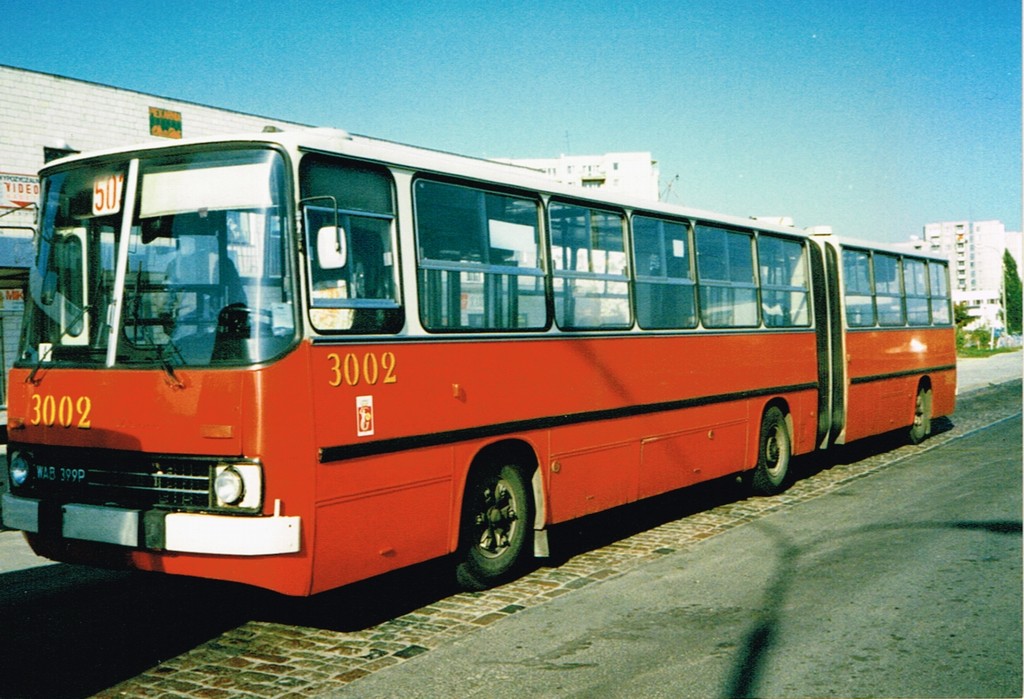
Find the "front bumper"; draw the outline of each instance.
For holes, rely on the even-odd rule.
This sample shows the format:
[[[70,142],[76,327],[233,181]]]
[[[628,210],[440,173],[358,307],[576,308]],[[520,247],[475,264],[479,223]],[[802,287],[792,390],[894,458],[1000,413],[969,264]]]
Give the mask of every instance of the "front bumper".
[[[57,508],[45,508],[41,500],[4,493],[2,497],[3,524],[8,527],[41,534],[58,534],[65,538],[161,551],[223,555],[254,556],[296,553],[300,550],[301,517],[281,516],[279,503],[273,516],[235,516],[150,510],[145,511],[84,504],[65,504]]]

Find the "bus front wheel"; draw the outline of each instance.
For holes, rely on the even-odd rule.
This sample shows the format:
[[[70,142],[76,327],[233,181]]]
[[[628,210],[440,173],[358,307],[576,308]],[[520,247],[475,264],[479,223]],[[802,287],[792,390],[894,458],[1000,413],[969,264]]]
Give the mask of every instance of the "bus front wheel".
[[[514,464],[475,468],[468,480],[464,500],[461,527],[461,544],[456,574],[459,584],[470,590],[482,590],[507,581],[517,575],[531,546],[533,515],[533,504],[528,480],[521,469]]]
[[[784,490],[787,482],[792,451],[791,441],[784,415],[778,407],[772,406],[765,411],[761,423],[759,442],[758,460],[752,476],[752,487],[755,493],[765,495],[774,495]]]

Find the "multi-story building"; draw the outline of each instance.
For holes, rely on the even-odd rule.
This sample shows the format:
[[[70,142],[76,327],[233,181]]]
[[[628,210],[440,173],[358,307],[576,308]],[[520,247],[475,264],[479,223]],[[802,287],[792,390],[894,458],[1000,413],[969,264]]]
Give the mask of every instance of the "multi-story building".
[[[958,221],[925,224],[921,237],[914,237],[908,245],[914,249],[943,254],[949,259],[951,284],[954,303],[966,302],[971,314],[977,318],[976,324],[996,328],[1003,327],[1002,313],[1005,306],[1003,283],[1003,260],[1005,251],[1009,251],[1021,271],[1022,245],[1022,233],[1006,231],[1004,224],[997,220],[982,221]]]
[[[585,188],[601,188],[647,199],[659,200],[659,170],[650,152],[614,152],[601,155],[562,155],[557,158],[523,159],[495,159],[501,161],[541,171],[562,183]]]

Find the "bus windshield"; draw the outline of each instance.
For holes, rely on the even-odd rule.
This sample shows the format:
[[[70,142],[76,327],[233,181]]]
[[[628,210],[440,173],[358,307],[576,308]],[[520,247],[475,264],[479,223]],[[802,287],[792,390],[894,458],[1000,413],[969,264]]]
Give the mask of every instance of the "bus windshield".
[[[131,161],[92,163],[54,172],[45,177],[35,262],[31,269],[20,360],[38,365],[54,363],[115,366],[188,366],[235,365],[266,361],[284,352],[295,340],[296,321],[290,256],[286,252],[287,233],[282,158],[270,150],[234,150],[155,156]]]

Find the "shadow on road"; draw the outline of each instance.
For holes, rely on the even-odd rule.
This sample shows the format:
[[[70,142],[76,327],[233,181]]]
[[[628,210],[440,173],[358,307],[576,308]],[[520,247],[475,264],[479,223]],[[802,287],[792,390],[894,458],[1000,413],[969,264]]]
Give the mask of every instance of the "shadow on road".
[[[5,650],[0,655],[0,697],[46,698],[85,697],[130,679],[164,661],[187,652],[251,620],[344,631],[370,627],[456,593],[450,563],[433,562],[309,598],[291,598],[242,585],[152,573],[112,571],[66,564],[49,565],[0,575],[0,628]]]
[[[0,655],[0,695],[7,697],[80,697],[89,695],[135,675],[163,659],[171,658],[244,621],[244,608],[232,603],[223,585],[201,581],[136,573],[114,572],[61,564],[8,573],[0,576],[0,626],[5,650]]]
[[[758,696],[763,675],[769,659],[790,591],[791,582],[797,578],[800,559],[810,553],[810,547],[795,547],[779,529],[763,521],[750,524],[772,542],[771,550],[775,551],[775,569],[764,590],[761,609],[739,647],[722,696],[727,699]],[[929,521],[887,524],[868,526],[841,533],[833,532],[826,543],[833,547],[839,539],[849,541],[862,536],[880,533],[891,535],[899,531],[922,530],[938,531],[945,530],[973,531],[1001,536],[1022,536],[1022,521],[1016,520],[971,521]]]

